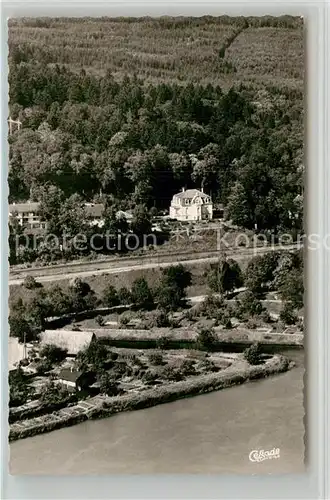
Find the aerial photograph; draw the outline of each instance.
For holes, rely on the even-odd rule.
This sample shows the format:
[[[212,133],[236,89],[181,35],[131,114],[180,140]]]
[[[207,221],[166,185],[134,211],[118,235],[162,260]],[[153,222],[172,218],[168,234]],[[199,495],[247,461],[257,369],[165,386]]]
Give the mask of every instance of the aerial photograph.
[[[11,18],[8,22],[8,79],[9,85],[8,138],[8,248],[9,270],[8,334],[8,412],[9,472],[14,475],[204,474],[298,474],[305,471],[304,384],[305,367],[304,332],[304,18],[291,16],[113,17]]]

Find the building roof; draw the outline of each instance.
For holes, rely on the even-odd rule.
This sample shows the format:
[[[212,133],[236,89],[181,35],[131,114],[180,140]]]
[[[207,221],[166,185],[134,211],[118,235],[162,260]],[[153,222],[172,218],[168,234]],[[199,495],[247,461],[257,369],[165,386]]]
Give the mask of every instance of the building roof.
[[[25,203],[14,203],[9,205],[9,212],[11,213],[15,212],[22,213],[36,212],[39,210],[40,204],[41,203],[35,202],[29,202]]]
[[[175,197],[183,199],[191,199],[195,197],[195,196],[199,196],[203,198],[210,197],[207,194],[197,189],[186,189],[188,190],[180,191],[182,192],[176,194]]]
[[[80,331],[64,330],[58,329],[60,330],[46,330],[41,333],[41,345],[47,345],[52,344],[67,350],[69,355],[75,355],[81,350],[89,346],[93,338],[93,332]]]
[[[59,379],[68,381],[72,382],[76,382],[83,373],[83,372],[78,370],[74,370],[70,368],[65,368],[61,370],[58,376]]]

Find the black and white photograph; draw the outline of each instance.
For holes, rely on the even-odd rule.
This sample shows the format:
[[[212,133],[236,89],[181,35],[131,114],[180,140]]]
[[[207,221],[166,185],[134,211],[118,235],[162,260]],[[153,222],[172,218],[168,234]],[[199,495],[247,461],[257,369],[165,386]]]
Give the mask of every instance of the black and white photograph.
[[[8,224],[9,292],[8,379],[9,471],[14,475],[209,474],[257,475],[304,473],[305,449],[304,249],[306,245],[304,214],[305,143],[304,139],[305,95],[304,17],[292,16],[114,17],[110,8],[108,17],[13,17],[8,20]]]

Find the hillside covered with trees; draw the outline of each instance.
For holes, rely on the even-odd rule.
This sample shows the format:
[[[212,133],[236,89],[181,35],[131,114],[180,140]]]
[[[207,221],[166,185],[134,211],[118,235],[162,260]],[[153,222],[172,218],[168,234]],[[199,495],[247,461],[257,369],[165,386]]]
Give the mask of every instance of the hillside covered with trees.
[[[104,201],[109,205],[131,208],[142,205],[159,209],[168,208],[172,195],[184,186],[204,188],[214,199],[227,207],[227,217],[236,224],[248,228],[283,230],[300,230],[302,225],[303,133],[303,20],[286,16],[281,18],[222,18],[102,19],[26,19],[9,21],[10,115],[22,121],[22,128],[10,136],[9,180],[10,201],[41,200],[49,217],[65,203],[71,208],[70,217],[75,220],[74,210],[80,210],[82,201]]]

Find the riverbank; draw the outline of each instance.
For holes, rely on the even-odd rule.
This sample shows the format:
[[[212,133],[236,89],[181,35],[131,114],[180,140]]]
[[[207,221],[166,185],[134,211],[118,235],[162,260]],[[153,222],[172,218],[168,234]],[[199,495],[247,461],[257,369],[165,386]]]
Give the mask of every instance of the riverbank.
[[[10,425],[9,440],[12,441],[48,432],[53,430],[71,426],[87,420],[103,418],[122,412],[146,408],[188,397],[219,390],[242,384],[249,381],[266,377],[287,371],[294,365],[284,356],[275,355],[263,364],[251,366],[242,359],[227,369],[220,372],[195,377],[185,380],[147,389],[140,393],[132,393],[124,396],[106,397],[100,396],[81,402],[74,406],[61,409],[51,414],[24,421],[16,422]]]

